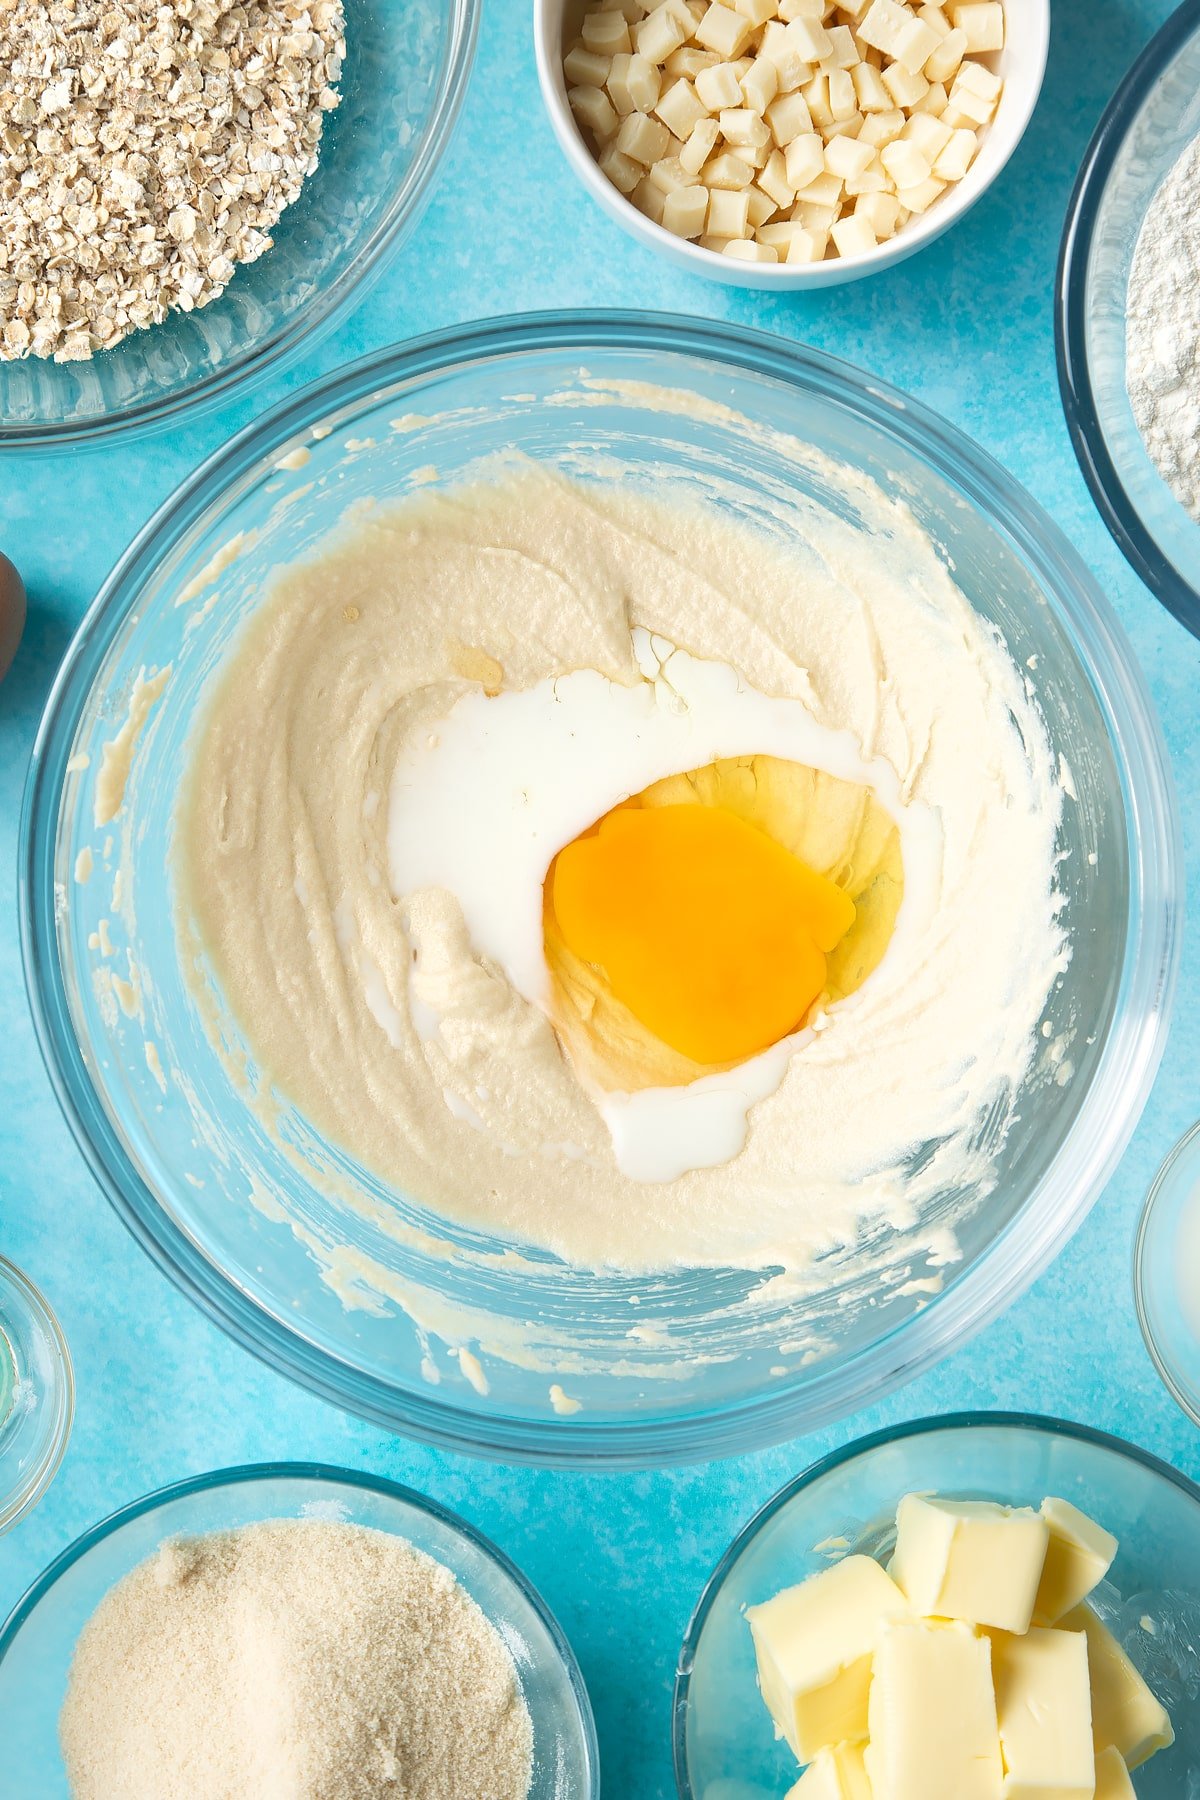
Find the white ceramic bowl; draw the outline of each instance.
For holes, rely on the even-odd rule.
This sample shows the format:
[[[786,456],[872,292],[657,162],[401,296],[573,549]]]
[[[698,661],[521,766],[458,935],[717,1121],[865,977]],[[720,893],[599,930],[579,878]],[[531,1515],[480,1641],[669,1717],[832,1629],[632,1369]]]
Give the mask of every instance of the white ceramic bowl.
[[[644,244],[694,273],[730,285],[787,291],[840,284],[898,263],[939,237],[981,197],[1008,161],[1024,133],[1040,94],[1047,58],[1050,22],[1050,0],[1005,0],[1008,24],[1006,49],[986,61],[1006,84],[994,119],[983,136],[978,156],[965,178],[942,195],[926,213],[910,220],[897,235],[866,254],[802,265],[744,263],[677,237],[646,217],[604,176],[570,109],[562,63],[565,49],[573,40],[589,0],[534,0],[535,49],[541,91],[552,125],[568,161],[589,192],[619,225]]]

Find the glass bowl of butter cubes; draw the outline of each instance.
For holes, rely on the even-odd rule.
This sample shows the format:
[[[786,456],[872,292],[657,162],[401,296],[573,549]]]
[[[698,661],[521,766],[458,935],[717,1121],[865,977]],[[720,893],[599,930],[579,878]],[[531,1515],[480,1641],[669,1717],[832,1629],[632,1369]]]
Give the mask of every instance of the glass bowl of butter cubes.
[[[684,1640],[676,1682],[674,1750],[680,1800],[1164,1800],[1196,1800],[1200,1784],[1200,1489],[1158,1460],[1115,1438],[1055,1420],[1011,1414],[974,1414],[905,1424],[836,1452],[781,1490],[736,1538],[705,1590]]]
[[[736,285],[789,289],[842,283],[899,261],[938,236],[976,201],[1004,167],[1023,134],[1041,90],[1050,31],[1047,0],[535,0],[536,51],[543,98],[567,160],[600,205],[633,236],[698,274]]]

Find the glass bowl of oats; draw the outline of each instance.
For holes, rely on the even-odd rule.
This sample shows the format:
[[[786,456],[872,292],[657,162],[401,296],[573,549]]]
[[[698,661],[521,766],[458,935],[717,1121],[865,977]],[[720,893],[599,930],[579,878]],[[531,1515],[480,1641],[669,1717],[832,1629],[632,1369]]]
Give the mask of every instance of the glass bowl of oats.
[[[79,443],[165,424],[184,407],[212,405],[243,381],[285,364],[335,321],[415,224],[459,112],[477,34],[477,0],[244,0],[194,0],[163,10],[124,0],[79,14],[71,0],[18,0],[0,11],[0,62],[10,77],[0,98],[0,447]]]

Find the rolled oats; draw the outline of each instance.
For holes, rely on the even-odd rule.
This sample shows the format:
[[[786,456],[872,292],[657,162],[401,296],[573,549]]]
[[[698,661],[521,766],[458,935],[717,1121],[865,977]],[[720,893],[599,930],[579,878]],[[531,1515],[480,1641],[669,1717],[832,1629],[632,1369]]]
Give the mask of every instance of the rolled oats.
[[[343,0],[0,0],[0,361],[32,356],[78,361],[179,309],[204,307],[228,284],[238,264],[253,261],[272,245],[271,230],[316,166],[324,113],[334,107],[345,49]]]

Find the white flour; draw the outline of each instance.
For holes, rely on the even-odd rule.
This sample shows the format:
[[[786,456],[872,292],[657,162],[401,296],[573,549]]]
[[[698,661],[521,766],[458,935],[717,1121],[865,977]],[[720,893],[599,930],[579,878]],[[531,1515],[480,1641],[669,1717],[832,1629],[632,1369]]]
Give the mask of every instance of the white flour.
[[[1135,248],[1127,295],[1126,378],[1134,415],[1150,456],[1181,504],[1200,522],[1200,137],[1184,151],[1152,199]]]
[[[530,1787],[532,1726],[511,1656],[498,1632],[446,1567],[389,1533],[346,1524],[291,1519],[167,1543],[108,1592],[77,1641],[59,1732],[73,1800],[470,1800],[524,1800]]]

